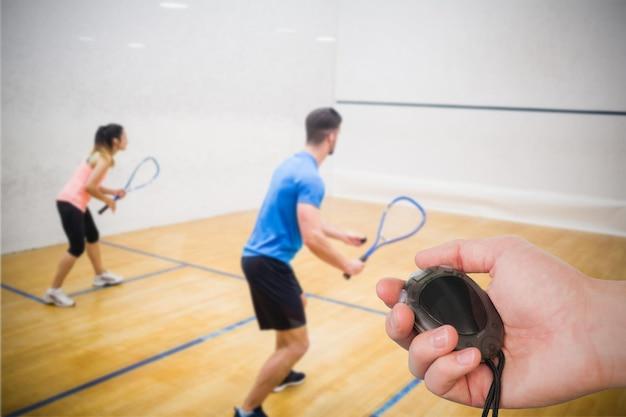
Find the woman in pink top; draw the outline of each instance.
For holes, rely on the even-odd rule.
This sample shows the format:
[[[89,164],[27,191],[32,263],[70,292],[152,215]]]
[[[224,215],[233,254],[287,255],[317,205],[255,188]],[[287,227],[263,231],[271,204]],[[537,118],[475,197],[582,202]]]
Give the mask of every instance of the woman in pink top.
[[[62,307],[71,307],[75,305],[75,301],[65,294],[61,288],[63,282],[78,258],[86,250],[96,275],[93,282],[93,286],[100,287],[121,284],[122,278],[103,269],[99,243],[98,245],[99,234],[87,205],[90,199],[94,197],[102,201],[115,213],[116,202],[111,196],[125,197],[124,189],[109,189],[100,185],[109,170],[114,164],[114,156],[118,151],[126,149],[128,141],[126,133],[121,125],[115,124],[109,124],[99,127],[95,135],[94,147],[90,155],[78,168],[57,197],[57,206],[61,219],[63,227],[69,241],[69,248],[60,261],[51,288],[47,290],[43,298],[46,303]]]

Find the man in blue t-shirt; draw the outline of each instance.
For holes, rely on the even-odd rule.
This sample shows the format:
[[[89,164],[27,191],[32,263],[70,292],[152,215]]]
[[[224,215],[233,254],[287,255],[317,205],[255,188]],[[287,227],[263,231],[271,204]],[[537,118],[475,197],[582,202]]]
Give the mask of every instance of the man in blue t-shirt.
[[[364,237],[341,231],[321,222],[320,208],[324,195],[324,184],[317,170],[327,156],[333,155],[342,119],[338,112],[332,108],[322,108],[313,111],[306,117],[306,128],[307,138],[305,150],[290,157],[275,170],[253,232],[243,250],[242,267],[248,284],[260,329],[276,329],[276,349],[266,361],[242,406],[235,409],[235,417],[266,417],[261,407],[262,403],[269,394],[303,382],[305,374],[291,370],[293,366],[305,353],[309,345],[304,308],[305,302],[303,292],[289,263],[304,244],[323,261],[352,276],[358,274],[364,267],[363,261],[347,259],[331,245],[328,237],[356,246],[364,244]]]

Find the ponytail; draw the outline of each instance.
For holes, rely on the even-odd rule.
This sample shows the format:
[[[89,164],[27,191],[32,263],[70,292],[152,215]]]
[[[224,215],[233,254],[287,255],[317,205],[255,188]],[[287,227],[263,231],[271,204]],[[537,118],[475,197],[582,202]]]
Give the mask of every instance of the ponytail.
[[[93,152],[104,153],[107,158],[111,160],[111,165],[114,165],[113,154],[113,149],[114,139],[121,139],[123,131],[123,127],[118,124],[111,123],[98,128],[95,135]]]

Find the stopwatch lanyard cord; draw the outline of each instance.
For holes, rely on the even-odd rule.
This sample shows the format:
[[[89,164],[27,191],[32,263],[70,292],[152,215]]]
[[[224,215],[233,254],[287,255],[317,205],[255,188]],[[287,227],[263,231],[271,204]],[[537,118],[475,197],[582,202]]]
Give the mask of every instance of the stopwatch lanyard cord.
[[[505,356],[501,350],[497,352],[498,362],[497,367],[490,358],[484,361],[491,370],[493,374],[493,381],[484,404],[482,417],[487,417],[489,413],[490,409],[492,409],[492,417],[497,417],[498,415],[501,391],[502,373],[505,362]]]

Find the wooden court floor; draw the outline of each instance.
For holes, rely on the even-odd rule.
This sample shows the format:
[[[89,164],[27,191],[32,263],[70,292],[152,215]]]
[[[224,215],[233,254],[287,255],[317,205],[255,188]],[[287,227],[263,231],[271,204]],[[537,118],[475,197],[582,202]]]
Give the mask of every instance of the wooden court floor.
[[[256,212],[243,212],[112,236],[101,230],[103,255],[107,268],[126,277],[122,286],[98,290],[91,289],[92,272],[86,256],[80,259],[63,288],[75,296],[77,307],[64,310],[43,305],[40,298],[49,284],[57,261],[66,248],[64,244],[2,256],[2,415],[73,416],[232,416],[232,407],[241,403],[260,365],[273,348],[273,333],[258,331],[239,263],[241,249],[253,225]],[[308,373],[306,384],[271,395],[264,407],[270,416],[368,416],[403,417],[430,416],[480,416],[480,410],[438,399],[408,373],[406,353],[389,340],[383,331],[386,308],[375,296],[375,283],[383,276],[405,277],[414,269],[413,254],[420,249],[453,239],[518,234],[593,276],[605,279],[626,279],[626,239],[621,238],[432,212],[425,228],[410,240],[381,250],[369,261],[363,273],[346,282],[339,272],[323,264],[305,249],[295,259],[294,268],[308,297],[307,315],[311,342],[310,351],[296,368]],[[502,416],[597,416],[626,415],[626,390],[610,390],[548,408],[500,411]],[[337,199],[328,199],[322,210],[326,221],[373,237],[381,205]],[[344,251],[358,257],[362,249],[342,247]],[[484,286],[485,276],[474,276]]]

